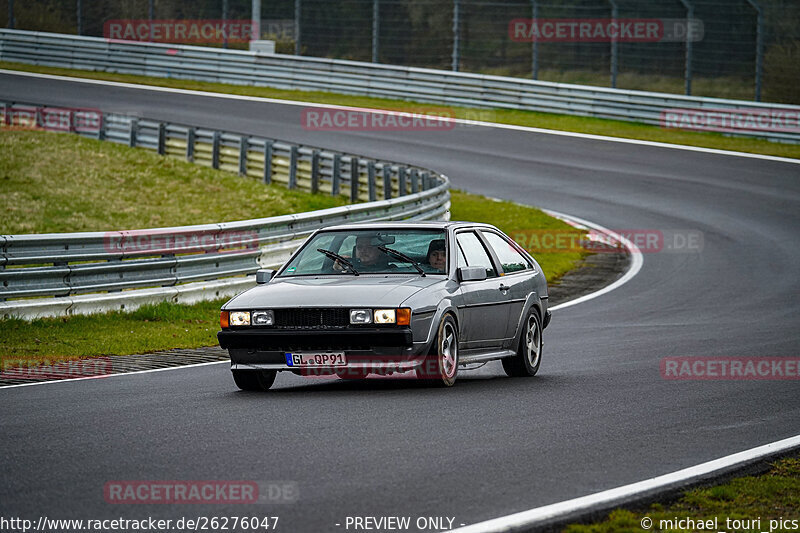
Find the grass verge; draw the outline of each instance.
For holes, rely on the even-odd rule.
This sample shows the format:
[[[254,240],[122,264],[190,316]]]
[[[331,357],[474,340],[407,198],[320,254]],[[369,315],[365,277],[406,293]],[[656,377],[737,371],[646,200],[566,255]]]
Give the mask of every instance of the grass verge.
[[[776,461],[768,472],[759,476],[749,476],[736,478],[725,484],[688,491],[676,501],[670,504],[654,503],[648,508],[637,512],[626,510],[614,510],[604,521],[588,524],[571,524],[564,529],[564,533],[640,533],[644,531],[663,532],[725,531],[730,532],[797,532],[800,528],[800,456]],[[647,517],[651,522],[651,528],[642,528]]]
[[[4,192],[0,199],[0,209],[9,214],[3,219],[2,234],[79,231],[183,225],[226,220],[237,220],[319,209],[344,203],[344,199],[286,190],[280,186],[266,186],[255,180],[157,155],[150,151],[55,132],[0,130],[0,179]],[[0,320],[0,368],[104,355],[123,355],[171,349],[215,345],[218,328],[218,310],[223,301],[185,305],[166,303],[144,307],[130,313],[115,312],[99,315],[41,319],[33,321]],[[452,191],[451,219],[493,223],[510,235],[535,229],[555,229],[570,231],[570,227],[535,208],[493,200],[459,191]],[[570,270],[583,255],[577,252],[536,254],[548,280],[554,281]]]
[[[655,126],[611,120],[525,111],[477,109],[454,107],[450,109],[457,117],[516,125],[670,143],[795,158],[800,158],[800,145],[774,143],[770,141],[728,137],[718,133],[693,132],[663,129]],[[69,69],[4,62],[0,62],[0,68],[23,71],[142,84],[147,85],[290,100],[394,110],[416,110],[432,108],[429,104],[315,91],[300,91],[193,81]]]
[[[244,179],[236,174],[217,170],[175,158],[161,156],[152,150],[130,148],[119,144],[52,132],[0,129],[0,189],[0,212],[6,213],[0,224],[0,234],[12,234],[95,231],[165,227],[251,219],[339,206],[348,203],[345,198],[319,194],[313,195],[276,185],[267,186],[253,179]]]

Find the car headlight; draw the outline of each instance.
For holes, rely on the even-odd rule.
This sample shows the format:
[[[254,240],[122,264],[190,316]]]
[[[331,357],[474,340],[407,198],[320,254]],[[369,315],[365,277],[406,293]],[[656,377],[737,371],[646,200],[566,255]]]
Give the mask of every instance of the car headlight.
[[[372,313],[370,309],[352,309],[350,312],[350,324],[368,324],[372,322]]]
[[[249,311],[231,311],[229,315],[229,322],[230,326],[249,326],[251,323],[251,315]]]
[[[396,323],[396,314],[395,309],[376,309],[374,312],[374,320],[376,324],[392,324]]]
[[[274,311],[272,310],[265,310],[263,311],[254,311],[252,314],[252,326],[271,326],[275,324]]]

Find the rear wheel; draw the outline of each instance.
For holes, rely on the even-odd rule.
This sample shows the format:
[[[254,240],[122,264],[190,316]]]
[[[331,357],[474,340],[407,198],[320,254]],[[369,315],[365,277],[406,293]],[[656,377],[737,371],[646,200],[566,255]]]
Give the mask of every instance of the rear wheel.
[[[502,359],[502,363],[505,373],[511,377],[521,377],[532,376],[536,374],[540,365],[543,345],[541,323],[538,315],[534,310],[530,310],[525,322],[523,324],[523,330],[517,352],[515,356]]]
[[[233,379],[238,388],[245,391],[268,391],[273,384],[275,380],[277,372],[266,370],[262,371],[256,370],[232,370]]]
[[[422,365],[416,369],[417,377],[441,386],[452,386],[456,380],[458,369],[458,333],[456,323],[450,314],[444,316],[439,325],[436,343],[431,352],[426,358]]]

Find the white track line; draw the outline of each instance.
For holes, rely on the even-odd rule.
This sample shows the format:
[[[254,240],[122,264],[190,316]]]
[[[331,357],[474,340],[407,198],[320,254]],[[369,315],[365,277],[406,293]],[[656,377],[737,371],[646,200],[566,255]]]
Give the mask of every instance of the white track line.
[[[25,387],[80,381],[112,378],[121,377],[137,374],[142,374],[181,369],[193,367],[199,367],[224,363],[231,363],[224,360],[222,361],[216,361],[186,365],[181,365],[170,367],[112,374],[65,379],[27,383],[3,386],[0,386],[0,390]]]
[[[584,219],[545,209],[541,210],[551,216],[567,221],[571,221],[611,236],[615,240],[623,244],[629,251],[631,255],[631,264],[627,272],[620,278],[611,284],[597,291],[555,306],[548,308],[552,311],[570,307],[601,296],[620,287],[635,277],[641,269],[643,265],[643,255],[639,248],[629,240],[623,236],[615,232],[597,224],[590,222]]]
[[[165,87],[64,76],[0,69],[0,74],[23,76],[35,78],[59,80],[81,83],[150,91],[257,102],[271,103],[294,106],[349,110],[379,114],[397,114],[403,111],[395,111],[291,100],[274,99],[270,98],[230,94]],[[774,156],[667,143],[565,131],[472,120],[419,115],[422,118],[468,125],[552,135],[663,148],[764,160],[787,163],[800,164],[800,159],[789,158]]]
[[[506,532],[515,529],[533,527],[577,512],[586,511],[598,506],[612,506],[648,492],[662,491],[669,488],[677,488],[720,471],[742,466],[766,457],[800,447],[800,435],[792,437],[730,455],[671,473],[582,497],[561,502],[474,524],[453,530],[462,533],[479,533]]]

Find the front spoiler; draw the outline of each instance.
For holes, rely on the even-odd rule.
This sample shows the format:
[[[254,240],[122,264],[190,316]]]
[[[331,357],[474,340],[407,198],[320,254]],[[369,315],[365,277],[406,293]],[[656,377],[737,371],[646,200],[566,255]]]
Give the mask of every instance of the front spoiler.
[[[310,330],[281,330],[259,329],[224,330],[216,333],[222,349],[246,349],[263,351],[274,350],[284,351],[315,350],[346,350],[351,349],[362,350],[377,347],[411,347],[413,343],[412,331],[408,329],[372,328],[368,329]]]

